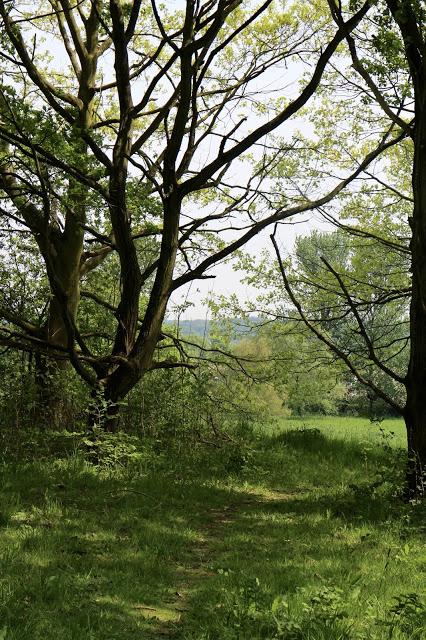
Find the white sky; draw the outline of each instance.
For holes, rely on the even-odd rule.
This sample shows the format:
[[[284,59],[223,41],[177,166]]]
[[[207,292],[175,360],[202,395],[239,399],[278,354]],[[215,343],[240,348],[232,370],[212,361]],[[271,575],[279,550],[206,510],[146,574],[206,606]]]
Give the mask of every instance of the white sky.
[[[237,295],[243,305],[246,301],[253,302],[258,294],[257,290],[241,283],[244,273],[234,271],[232,263],[219,265],[209,271],[209,275],[216,275],[214,279],[193,281],[190,285],[175,292],[169,304],[168,316],[171,318],[176,315],[176,307],[188,301],[192,303],[181,315],[181,319],[196,319],[208,317],[209,312],[205,299],[221,296]],[[293,98],[299,91],[299,82],[301,75],[306,69],[305,64],[293,62],[284,73],[274,70],[261,76],[256,87],[266,94],[278,90],[289,99]],[[327,227],[319,214],[308,213],[296,217],[279,226],[278,239],[284,254],[291,250],[297,235],[306,234],[315,229]],[[270,252],[271,244],[269,237],[272,229],[266,229],[248,243],[243,249],[254,256],[259,255],[265,248]],[[286,123],[285,130],[286,137],[291,137],[292,133],[298,130],[309,137],[312,132],[311,124],[296,117],[292,122]],[[62,45],[52,39],[46,43],[49,50],[55,61],[67,59]],[[170,10],[184,6],[183,0],[171,0],[164,5]],[[260,118],[256,115],[256,119],[250,117],[245,126],[248,130],[260,125]],[[134,98],[137,102],[137,89],[136,85]],[[230,126],[235,125],[230,121]],[[271,252],[271,260],[274,259]]]
[[[179,314],[181,319],[185,320],[204,319],[210,316],[207,300],[216,297],[236,294],[243,307],[246,303],[253,304],[260,291],[241,282],[244,278],[244,273],[234,270],[232,263],[220,265],[208,272],[217,276],[213,279],[196,281],[174,293],[169,304],[168,317],[172,319]],[[279,226],[277,235],[278,243],[284,255],[292,250],[297,235],[307,235],[314,229],[330,229],[330,224],[325,222],[319,214],[312,212],[297,216]],[[245,246],[244,251],[256,257],[266,249],[271,255],[271,261],[276,259],[271,249],[271,242],[269,236],[272,231],[272,227],[254,238]],[[193,303],[184,311],[178,311],[178,307],[188,302]]]

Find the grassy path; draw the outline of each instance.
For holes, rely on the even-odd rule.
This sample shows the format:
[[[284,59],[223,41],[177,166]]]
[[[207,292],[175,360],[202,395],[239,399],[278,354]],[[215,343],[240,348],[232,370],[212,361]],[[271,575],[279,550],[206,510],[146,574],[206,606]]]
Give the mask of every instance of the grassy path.
[[[189,564],[178,569],[175,597],[166,603],[169,616],[164,617],[162,608],[153,608],[145,615],[158,619],[158,625],[151,632],[151,638],[170,637],[178,637],[186,613],[190,612],[190,604],[200,591],[209,590],[209,583],[216,576],[217,572],[213,570],[221,556],[232,549],[230,540],[234,529],[240,526],[239,520],[257,508],[259,504],[283,499],[284,495],[277,491],[267,496],[254,494],[248,491],[232,496],[231,502],[206,509],[206,519],[198,533],[198,541],[192,546]]]
[[[100,470],[85,462],[80,455],[62,456],[47,454],[34,461],[33,447],[26,463],[20,450],[18,463],[12,455],[0,468],[0,636],[8,640],[154,640],[168,637],[180,640],[248,640],[282,638],[289,640],[390,640],[425,638],[426,519],[423,506],[403,506],[394,494],[401,467],[393,440],[374,432],[353,434],[354,424],[330,434],[323,425],[290,424],[291,430],[255,434],[230,450],[191,449],[141,445],[140,454],[131,465]]]

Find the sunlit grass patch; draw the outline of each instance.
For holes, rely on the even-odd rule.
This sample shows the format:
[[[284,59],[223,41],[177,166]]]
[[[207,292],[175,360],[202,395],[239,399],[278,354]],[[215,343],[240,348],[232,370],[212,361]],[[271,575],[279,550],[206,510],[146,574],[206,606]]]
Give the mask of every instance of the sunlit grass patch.
[[[318,430],[326,436],[347,441],[380,443],[390,435],[389,441],[393,446],[402,447],[406,446],[406,438],[404,422],[399,418],[388,418],[381,420],[371,420],[366,417],[334,416],[306,416],[304,417],[293,417],[277,420],[271,430],[279,433],[290,430]]]

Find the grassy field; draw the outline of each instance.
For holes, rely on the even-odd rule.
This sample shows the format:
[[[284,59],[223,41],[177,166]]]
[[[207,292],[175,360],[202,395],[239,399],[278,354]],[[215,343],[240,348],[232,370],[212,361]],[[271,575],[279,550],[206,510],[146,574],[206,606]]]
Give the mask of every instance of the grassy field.
[[[352,442],[356,442],[361,445],[367,443],[383,444],[383,440],[388,436],[389,444],[394,447],[406,447],[406,435],[404,423],[402,419],[385,419],[375,422],[371,422],[368,418],[352,417],[330,416],[311,416],[313,417],[289,418],[277,422],[275,426],[265,426],[264,429],[267,433],[278,433],[285,431],[294,429],[313,428],[319,429],[326,437]]]
[[[402,471],[403,428],[398,420],[375,425],[361,419],[323,418],[292,420],[258,428],[221,447],[193,445],[187,442],[138,441],[124,436],[116,440],[105,439],[98,448],[77,445],[76,436],[62,434],[15,445],[3,435],[0,486],[0,640],[147,640],[166,638],[185,640],[329,640],[426,639],[426,592],[425,507],[403,504],[398,494]]]

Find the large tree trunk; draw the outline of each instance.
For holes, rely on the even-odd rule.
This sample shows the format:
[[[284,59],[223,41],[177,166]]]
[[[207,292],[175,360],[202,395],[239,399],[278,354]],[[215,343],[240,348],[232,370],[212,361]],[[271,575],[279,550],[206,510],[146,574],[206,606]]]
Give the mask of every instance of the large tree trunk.
[[[412,182],[414,203],[413,208],[413,216],[410,222],[412,233],[411,249],[412,293],[410,312],[410,357],[406,383],[407,399],[405,414],[408,444],[408,489],[409,497],[424,496],[426,487],[426,117],[425,106],[426,90],[419,76],[415,79],[416,91],[416,120],[413,137],[414,147],[414,156]]]
[[[144,319],[138,335],[136,336],[137,321],[139,310],[140,284],[137,290],[135,284],[130,283],[130,294],[123,288],[121,307],[126,311],[126,315],[119,310],[119,324],[115,344],[115,355],[126,354],[127,363],[116,366],[99,381],[104,390],[104,400],[108,405],[102,428],[112,431],[117,430],[119,424],[120,404],[142,378],[153,366],[154,355],[160,336],[168,302],[172,289],[173,274],[177,255],[181,201],[181,197],[173,192],[164,204],[164,228],[160,253],[156,273]],[[140,273],[136,255],[132,269],[128,270],[129,265],[126,264],[125,279],[137,280]]]
[[[83,247],[83,232],[78,220],[68,220],[63,234],[57,236],[54,243],[45,246],[46,260],[49,264],[49,269],[53,270],[55,279],[66,299],[66,306],[68,315],[72,322],[76,322],[80,296],[80,263]],[[66,371],[70,369],[70,363],[64,350],[64,359],[58,359],[45,354],[36,356],[35,379],[39,405],[37,415],[40,425],[48,425],[54,428],[59,428],[68,420],[70,413],[69,399],[66,388]],[[41,337],[50,343],[66,350],[68,346],[68,332],[64,317],[64,303],[53,291],[49,305],[47,320],[41,331]]]

